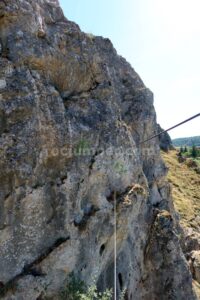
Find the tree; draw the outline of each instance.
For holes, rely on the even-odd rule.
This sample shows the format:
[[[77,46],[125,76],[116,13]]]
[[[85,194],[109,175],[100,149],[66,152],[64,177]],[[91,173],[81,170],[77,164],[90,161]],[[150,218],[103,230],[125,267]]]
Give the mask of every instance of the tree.
[[[194,145],[193,144],[191,154],[193,158],[196,158],[198,156],[198,152],[196,146]]]
[[[181,145],[180,152],[181,153],[185,152],[184,151],[183,147]]]
[[[188,151],[187,147],[185,145],[184,152],[185,153],[189,152]]]

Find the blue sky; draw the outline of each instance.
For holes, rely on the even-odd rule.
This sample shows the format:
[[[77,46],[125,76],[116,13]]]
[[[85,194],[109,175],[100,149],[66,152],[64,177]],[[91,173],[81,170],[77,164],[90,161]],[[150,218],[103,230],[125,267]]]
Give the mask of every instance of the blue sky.
[[[78,23],[81,29],[86,32],[110,38],[119,54],[123,56],[128,60],[144,81],[145,85],[153,91],[154,95],[158,121],[161,125],[165,129],[187,118],[200,112],[200,0],[194,0],[102,0],[60,0],[61,5],[67,18]],[[200,117],[195,120],[177,129],[170,132],[171,138],[200,135]]]

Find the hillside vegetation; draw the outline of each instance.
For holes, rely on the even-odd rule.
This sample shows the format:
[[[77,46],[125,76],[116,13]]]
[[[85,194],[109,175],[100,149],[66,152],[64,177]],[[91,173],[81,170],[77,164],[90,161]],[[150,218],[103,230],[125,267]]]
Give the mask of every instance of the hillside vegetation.
[[[200,146],[200,136],[197,136],[193,137],[179,138],[172,140],[173,145],[176,147],[187,146],[192,147],[193,145]]]
[[[190,231],[192,227],[193,232],[200,233],[200,175],[187,162],[192,160],[190,159],[185,160],[181,164],[178,160],[178,151],[175,150],[167,152],[162,152],[162,156],[166,164],[169,169],[168,174],[168,179],[172,186],[172,193],[175,210],[179,213],[180,219],[180,225],[185,228],[190,229]],[[200,299],[200,284],[193,275],[193,287],[197,295],[197,299]],[[197,272],[199,272],[199,268],[197,265]],[[191,263],[196,263],[193,259]]]
[[[187,161],[179,164],[177,157],[177,151],[170,151],[167,153],[162,153],[163,158],[168,168],[169,168],[168,177],[169,182],[172,184],[173,188],[172,192],[173,196],[175,209],[177,210],[180,215],[180,222],[183,226],[188,227],[192,227],[197,230],[200,230],[200,175],[196,173],[196,171],[188,166]]]

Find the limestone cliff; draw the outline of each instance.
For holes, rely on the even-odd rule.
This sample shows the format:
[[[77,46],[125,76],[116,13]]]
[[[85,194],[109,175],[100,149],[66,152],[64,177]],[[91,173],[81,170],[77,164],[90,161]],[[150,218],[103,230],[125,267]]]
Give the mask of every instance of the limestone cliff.
[[[57,0],[1,0],[0,5],[0,258],[0,287],[1,299],[33,300],[40,299],[59,299],[59,293],[65,284],[66,279],[71,272],[89,285],[95,276],[100,291],[113,286],[114,248],[114,226],[113,199],[117,198],[117,293],[126,288],[126,299],[197,299],[192,289],[192,278],[177,237],[169,183],[165,180],[166,169],[160,157],[159,139],[152,140],[145,144],[140,143],[157,132],[156,116],[153,104],[153,94],[147,89],[138,75],[122,57],[118,56],[110,41],[101,37],[94,37],[81,32],[78,26],[65,18]]]
[[[157,128],[157,130],[160,135],[159,136],[160,147],[164,152],[168,152],[169,150],[173,150],[176,148],[173,145],[170,135],[169,136],[168,132],[165,132],[164,131],[158,123]],[[159,133],[163,132],[162,134]]]

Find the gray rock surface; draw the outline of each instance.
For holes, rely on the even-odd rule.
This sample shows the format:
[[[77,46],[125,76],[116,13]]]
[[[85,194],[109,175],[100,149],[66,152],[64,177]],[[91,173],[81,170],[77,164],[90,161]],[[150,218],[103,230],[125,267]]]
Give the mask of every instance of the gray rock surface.
[[[166,151],[164,152],[169,152],[167,151],[175,149],[172,142],[171,138],[168,132],[164,132],[162,131],[164,131],[158,123],[157,128],[158,133],[159,133],[163,132],[160,136],[159,137],[160,146],[161,150]]]
[[[193,251],[190,258],[190,265],[191,271],[193,275],[194,280],[196,280],[199,284],[200,282],[200,251]]]
[[[196,299],[192,286],[192,277],[177,238],[175,225],[172,218],[173,210],[169,185],[165,178],[166,169],[160,157],[160,150],[158,138],[141,145],[142,141],[157,133],[156,115],[153,105],[153,94],[147,89],[138,75],[122,57],[118,56],[110,41],[101,37],[94,37],[81,32],[78,26],[65,18],[57,0],[5,0],[0,2],[0,254],[0,289],[1,299],[29,300],[44,299],[59,299],[59,293],[65,285],[66,279],[71,272],[89,284],[95,279],[100,290],[113,286],[114,246],[114,222],[113,201],[116,195],[117,205],[117,292],[119,298],[120,291],[126,289],[126,299]]]

